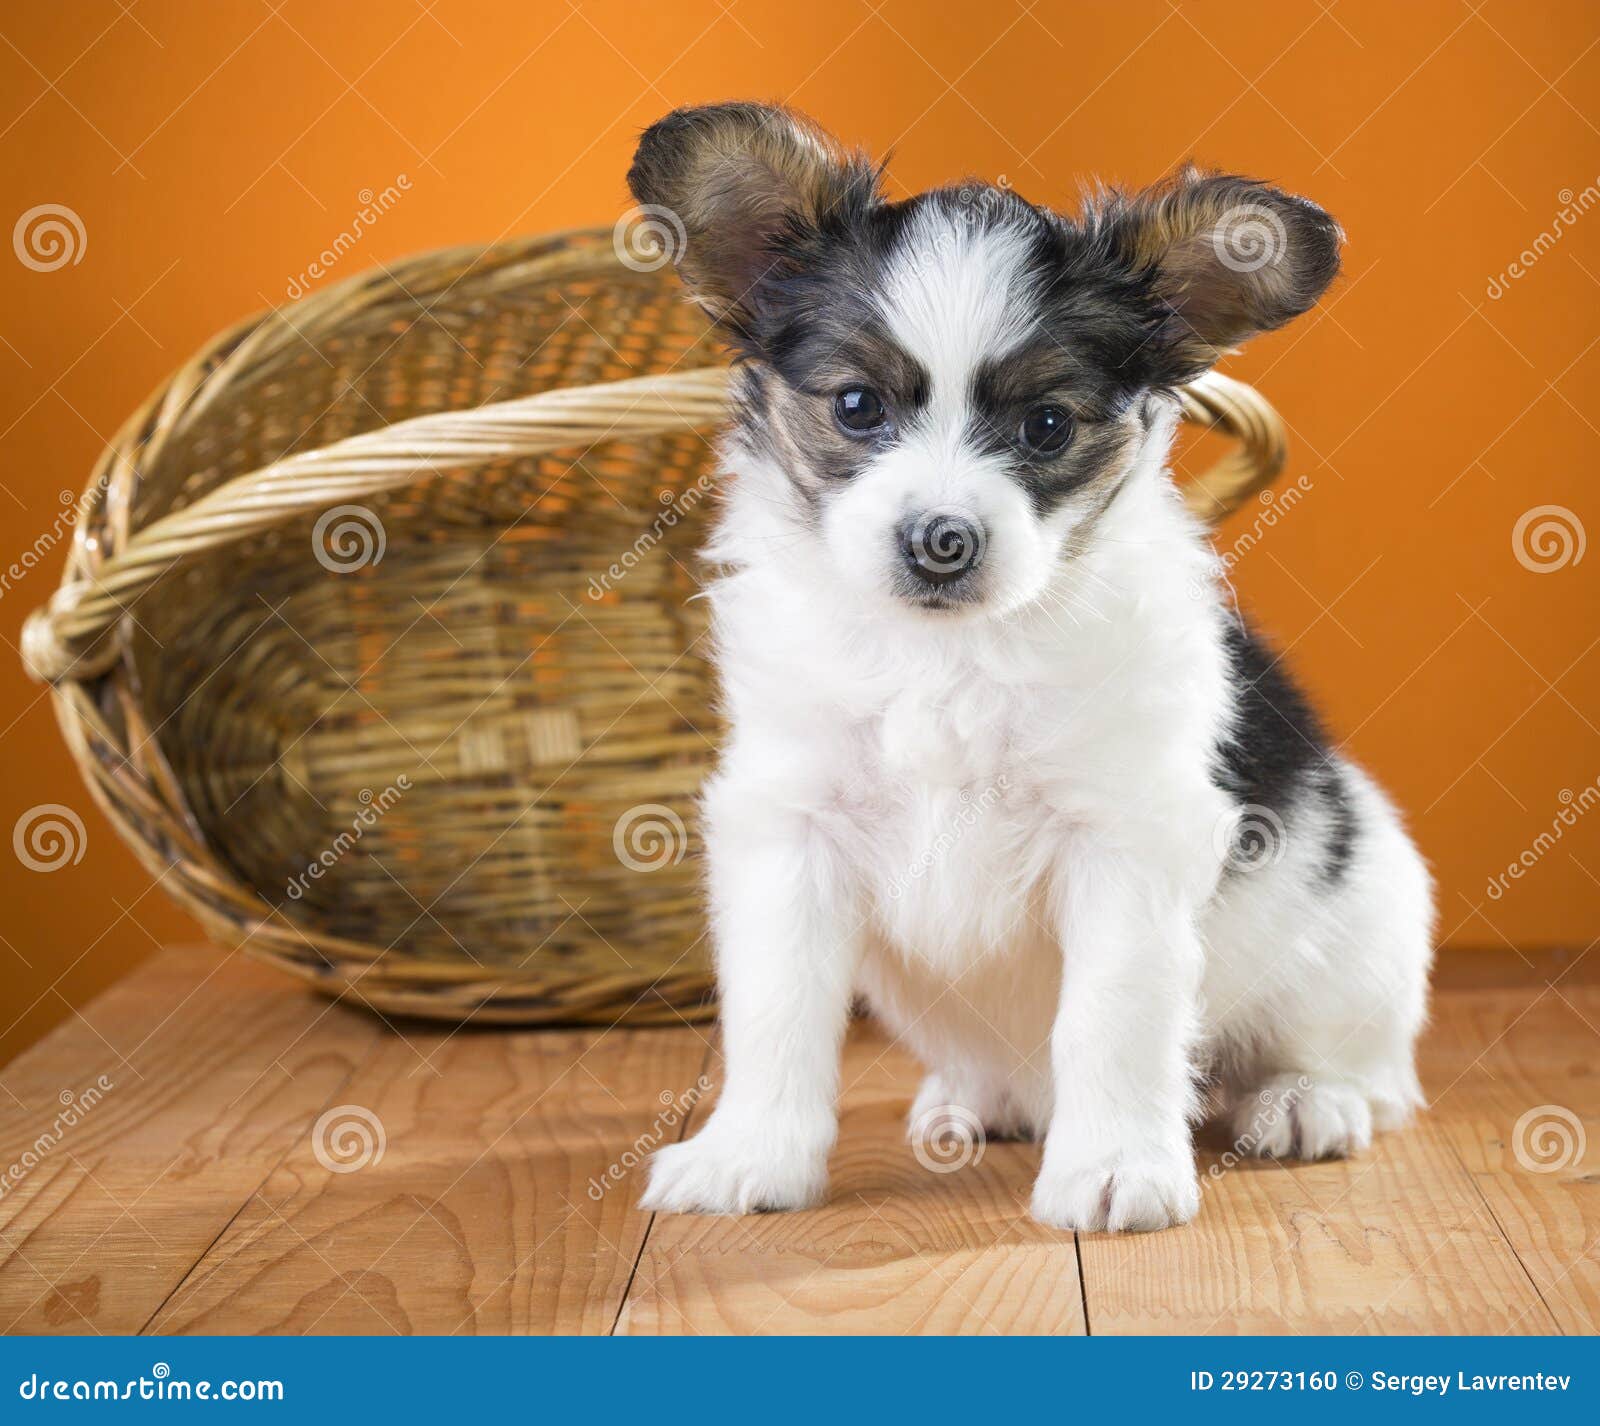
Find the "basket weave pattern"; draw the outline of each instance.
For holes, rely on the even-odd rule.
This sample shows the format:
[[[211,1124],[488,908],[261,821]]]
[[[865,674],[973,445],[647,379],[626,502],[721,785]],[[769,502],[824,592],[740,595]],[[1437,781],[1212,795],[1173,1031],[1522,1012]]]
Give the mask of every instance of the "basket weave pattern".
[[[130,418],[103,456],[84,495],[61,589],[23,630],[30,671],[53,684],[59,724],[98,803],[161,884],[216,937],[387,1013],[528,1022],[666,1022],[709,1013],[710,982],[695,858],[695,797],[718,733],[693,565],[711,503],[712,440],[728,381],[720,350],[668,271],[638,271],[619,260],[609,233],[581,233],[430,254],[338,286],[221,334]],[[1239,446],[1184,489],[1193,509],[1215,520],[1273,479],[1285,456],[1280,422],[1251,389],[1213,374],[1181,393],[1188,420],[1225,430]]]

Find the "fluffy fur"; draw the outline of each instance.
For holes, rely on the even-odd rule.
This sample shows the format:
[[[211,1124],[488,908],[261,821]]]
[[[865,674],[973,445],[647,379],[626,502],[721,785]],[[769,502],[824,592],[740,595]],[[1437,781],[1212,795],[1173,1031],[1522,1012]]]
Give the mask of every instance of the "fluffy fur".
[[[1190,1131],[1206,1101],[1232,1120],[1240,1151],[1313,1157],[1354,1152],[1421,1103],[1412,1046],[1424,1015],[1432,916],[1429,877],[1394,811],[1366,775],[1328,746],[1309,708],[1215,583],[1211,548],[1165,473],[1178,410],[1171,391],[1231,344],[1309,308],[1337,271],[1338,228],[1314,205],[1247,180],[1187,171],[1142,195],[1103,195],[1073,220],[980,183],[888,203],[871,166],[785,110],[732,104],[676,113],[645,133],[630,181],[640,201],[674,209],[688,234],[680,270],[742,354],[735,421],[725,444],[726,504],[712,545],[714,630],[731,732],[703,801],[727,1074],[719,1105],[699,1134],[654,1156],[645,1207],[724,1214],[820,1202],[835,1131],[840,1043],[857,994],[927,1065],[911,1131],[951,1105],[995,1131],[1044,1138],[1033,1214],[1064,1229],[1156,1229],[1188,1220],[1200,1205]],[[850,428],[840,394],[868,390],[884,416],[870,431]],[[1028,435],[1065,420],[1071,440],[1046,452]]]

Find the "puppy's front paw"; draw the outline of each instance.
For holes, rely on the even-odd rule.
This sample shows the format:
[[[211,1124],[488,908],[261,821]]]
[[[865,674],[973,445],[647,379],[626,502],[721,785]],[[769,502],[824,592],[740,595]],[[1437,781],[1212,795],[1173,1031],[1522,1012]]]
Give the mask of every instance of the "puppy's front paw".
[[[691,1140],[661,1148],[650,1159],[648,1185],[638,1205],[644,1210],[680,1213],[736,1214],[804,1209],[822,1203],[826,1190],[826,1154],[789,1145],[773,1146],[773,1136],[763,1134],[760,1139],[720,1131],[712,1124]]]
[[[1081,1232],[1144,1232],[1178,1226],[1191,1220],[1198,1211],[1200,1196],[1197,1176],[1191,1155],[1143,1158],[1123,1157],[1067,1168],[1046,1166],[1035,1183],[1031,1206],[1032,1217],[1048,1226]]]

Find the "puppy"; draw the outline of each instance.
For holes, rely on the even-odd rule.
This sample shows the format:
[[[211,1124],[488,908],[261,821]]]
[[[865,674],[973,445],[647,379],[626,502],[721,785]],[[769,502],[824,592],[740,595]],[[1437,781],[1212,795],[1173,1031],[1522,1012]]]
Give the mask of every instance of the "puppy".
[[[1421,1103],[1412,1045],[1424,1017],[1433,912],[1429,876],[1393,809],[1367,775],[1329,746],[1312,711],[1218,586],[1214,554],[1164,469],[1180,410],[1173,392],[1238,342],[1307,311],[1337,273],[1340,230],[1320,207],[1257,182],[1190,170],[1137,195],[1102,194],[1071,218],[980,183],[887,201],[876,168],[795,113],[741,102],[673,112],[644,133],[628,180],[635,196],[681,223],[680,276],[739,353],[732,425],[722,449],[726,499],[711,545],[713,632],[731,731],[702,803],[727,1076],[718,1106],[696,1137],[655,1154],[643,1207],[727,1214],[819,1204],[836,1127],[840,1046],[856,995],[925,1063],[912,1133],[954,1113],[997,1133],[1043,1136],[1033,1215],[1065,1230],[1154,1230],[1188,1221],[1200,1204],[1191,1134],[1205,1089],[1232,1116],[1238,1151],[1312,1159],[1354,1153]]]

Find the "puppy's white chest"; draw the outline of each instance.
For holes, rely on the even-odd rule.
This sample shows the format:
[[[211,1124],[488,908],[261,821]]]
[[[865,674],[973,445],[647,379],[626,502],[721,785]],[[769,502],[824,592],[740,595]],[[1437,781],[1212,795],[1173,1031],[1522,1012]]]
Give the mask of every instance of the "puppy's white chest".
[[[955,977],[981,955],[1004,949],[1030,922],[1028,902],[1036,887],[1043,846],[1043,816],[1033,792],[1006,760],[1007,720],[995,710],[984,720],[971,708],[939,706],[912,694],[895,699],[864,732],[859,784],[864,806],[863,844],[876,923],[898,951]]]
[[[1024,804],[1009,776],[1002,771],[993,780],[956,787],[924,785],[906,788],[878,841],[872,890],[882,930],[901,953],[928,963],[955,977],[977,958],[1007,949],[1029,926],[1030,899],[1037,888],[1041,829],[1034,811]]]
[[[986,778],[991,781],[1002,773],[1008,740],[1005,710],[993,699],[977,699],[957,688],[935,699],[918,690],[907,690],[891,698],[871,730],[885,778],[895,783],[958,788]]]

